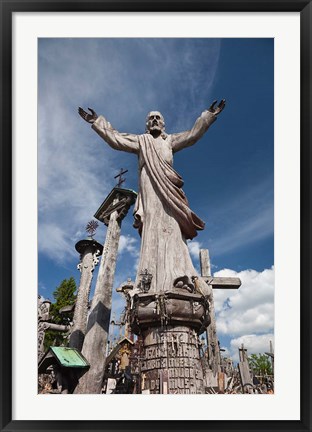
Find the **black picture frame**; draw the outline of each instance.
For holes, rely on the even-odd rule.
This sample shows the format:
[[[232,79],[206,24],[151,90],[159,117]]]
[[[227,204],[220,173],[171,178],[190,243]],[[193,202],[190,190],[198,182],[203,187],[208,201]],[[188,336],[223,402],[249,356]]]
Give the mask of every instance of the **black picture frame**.
[[[312,12],[311,0],[258,0],[170,1],[149,2],[140,0],[89,1],[20,1],[0,0],[1,10],[1,122],[0,126],[1,134],[0,158],[1,162],[1,283],[0,298],[1,342],[0,373],[1,431],[99,431],[163,430],[175,429],[181,431],[197,430],[222,431],[312,431],[311,410],[311,292],[311,177],[310,173],[311,159],[310,145],[311,141],[311,34]],[[300,192],[301,204],[300,238],[301,246],[300,281],[301,286],[300,303],[300,324],[301,328],[300,341],[301,348],[300,377],[301,418],[297,421],[158,421],[18,421],[12,420],[12,249],[12,91],[12,16],[14,12],[97,12],[95,11],[134,12],[198,12],[202,11],[233,12],[300,12],[301,52],[301,107],[294,107],[289,100],[289,109],[301,109],[301,188]]]

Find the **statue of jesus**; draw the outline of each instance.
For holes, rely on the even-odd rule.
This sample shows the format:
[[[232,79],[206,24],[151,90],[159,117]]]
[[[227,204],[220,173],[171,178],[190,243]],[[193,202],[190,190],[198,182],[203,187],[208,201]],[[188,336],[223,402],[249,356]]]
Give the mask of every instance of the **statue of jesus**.
[[[83,119],[88,122],[104,141],[114,149],[131,153],[138,155],[139,169],[139,191],[134,210],[134,227],[138,229],[141,236],[141,246],[137,277],[135,287],[140,283],[140,273],[146,269],[152,276],[150,289],[151,293],[159,294],[169,290],[182,278],[184,282],[190,289],[194,288],[192,281],[197,280],[197,287],[200,292],[207,291],[207,285],[199,280],[191,259],[186,240],[195,238],[197,231],[204,229],[204,223],[190,208],[185,194],[182,189],[183,179],[173,168],[173,154],[196,143],[208,129],[225,107],[225,99],[218,104],[215,100],[208,110],[204,111],[196,121],[191,130],[173,134],[166,134],[164,117],[157,111],[151,111],[146,117],[146,130],[144,134],[138,135],[118,132],[102,115],[98,116],[94,110],[89,108],[90,114],[79,107],[78,112]]]

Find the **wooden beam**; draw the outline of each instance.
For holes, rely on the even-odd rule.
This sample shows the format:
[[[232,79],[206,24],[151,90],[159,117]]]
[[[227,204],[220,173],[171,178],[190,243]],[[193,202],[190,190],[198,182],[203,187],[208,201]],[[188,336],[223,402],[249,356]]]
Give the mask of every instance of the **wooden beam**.
[[[199,253],[200,262],[201,272],[201,276],[204,277],[210,277],[211,275],[211,269],[210,262],[209,253],[208,249],[201,249]]]
[[[207,284],[211,285],[213,289],[238,289],[241,285],[241,281],[239,278],[233,277],[205,277],[205,280]]]

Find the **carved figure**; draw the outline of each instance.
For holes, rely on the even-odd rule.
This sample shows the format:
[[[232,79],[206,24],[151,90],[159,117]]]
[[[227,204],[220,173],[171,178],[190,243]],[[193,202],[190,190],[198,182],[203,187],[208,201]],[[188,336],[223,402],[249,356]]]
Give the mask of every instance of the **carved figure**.
[[[151,285],[149,292],[160,293],[171,289],[175,280],[183,276],[193,277],[198,275],[192,263],[186,240],[195,238],[197,231],[204,229],[204,223],[190,208],[185,194],[182,189],[183,179],[173,168],[173,154],[196,143],[208,129],[225,107],[225,100],[221,100],[218,106],[215,100],[208,110],[204,111],[196,121],[192,129],[181,133],[169,134],[165,133],[165,121],[161,113],[157,111],[151,111],[146,117],[146,133],[139,135],[118,132],[102,115],[98,116],[94,110],[88,107],[90,114],[80,108],[78,110],[79,114],[86,122],[90,123],[99,136],[114,149],[136,154],[139,159],[139,192],[134,210],[134,225],[138,230],[141,236],[141,248],[136,285],[140,282],[140,271],[147,268],[152,275]],[[198,285],[202,283],[202,289],[207,294],[208,286],[204,281],[198,281]]]

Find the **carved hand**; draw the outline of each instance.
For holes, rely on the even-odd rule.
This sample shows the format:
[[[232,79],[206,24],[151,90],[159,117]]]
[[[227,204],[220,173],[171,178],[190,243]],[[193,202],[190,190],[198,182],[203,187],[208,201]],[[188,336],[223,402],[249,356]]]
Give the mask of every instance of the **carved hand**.
[[[215,115],[217,115],[221,113],[225,106],[225,99],[222,99],[218,106],[216,108],[215,106],[217,102],[217,100],[213,101],[213,102],[209,108],[208,111],[214,114]]]
[[[92,113],[90,114],[85,111],[80,107],[79,106],[78,111],[79,115],[87,122],[92,124],[98,117],[98,116],[94,110],[90,108],[87,109]]]

